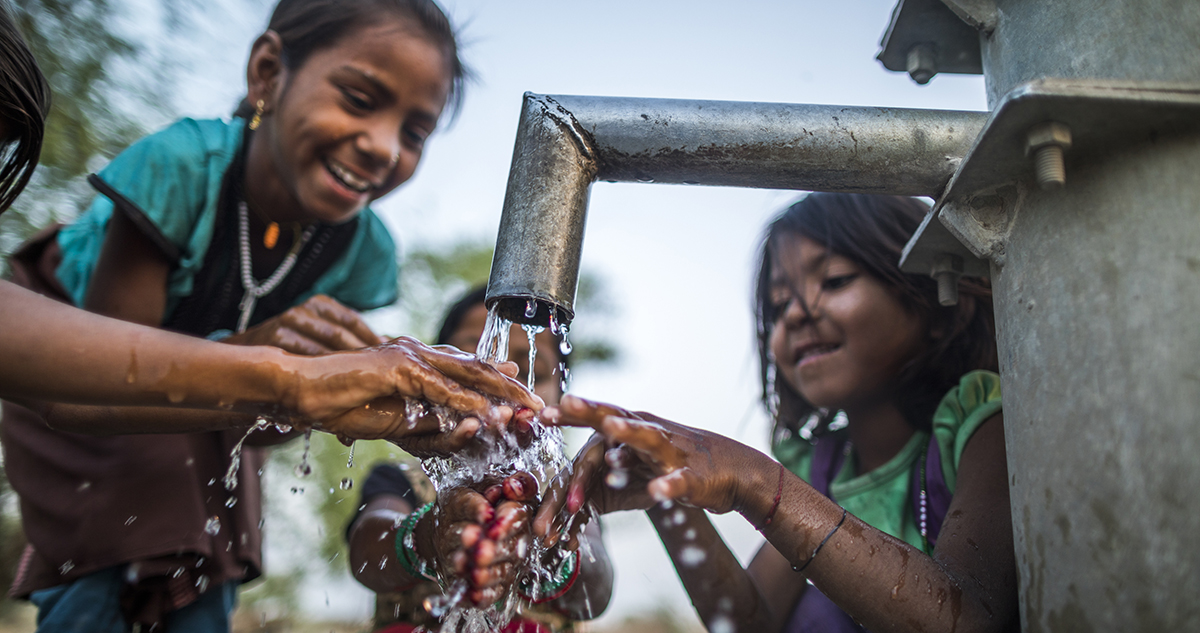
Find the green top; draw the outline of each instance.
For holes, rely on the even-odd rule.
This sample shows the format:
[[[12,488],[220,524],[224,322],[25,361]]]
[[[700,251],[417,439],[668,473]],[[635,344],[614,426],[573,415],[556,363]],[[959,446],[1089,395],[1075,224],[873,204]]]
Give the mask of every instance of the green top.
[[[139,210],[151,226],[147,234],[172,261],[167,288],[166,322],[184,297],[192,293],[194,279],[204,263],[213,236],[224,177],[243,141],[244,120],[197,120],[185,118],[132,144],[98,174],[100,179]],[[359,212],[355,235],[341,256],[295,301],[299,304],[316,294],[325,294],[360,312],[392,304],[397,298],[396,247],[384,224],[368,207]],[[64,255],[56,274],[77,305],[81,305],[102,247],[115,202],[106,195],[97,195],[87,211],[59,233],[58,241]]]
[[[841,469],[830,485],[830,494],[843,508],[874,527],[919,548],[924,546],[911,501],[912,472],[929,441],[929,433],[920,431],[915,433],[901,450],[887,463],[866,474],[854,476],[853,460],[845,460]],[[958,386],[950,390],[939,404],[933,416],[932,429],[940,450],[944,479],[951,493],[955,490],[960,459],[967,441],[983,422],[1001,410],[1000,377],[992,371],[976,370],[963,376]],[[793,434],[774,443],[773,453],[787,468],[806,481],[810,481],[813,445]]]

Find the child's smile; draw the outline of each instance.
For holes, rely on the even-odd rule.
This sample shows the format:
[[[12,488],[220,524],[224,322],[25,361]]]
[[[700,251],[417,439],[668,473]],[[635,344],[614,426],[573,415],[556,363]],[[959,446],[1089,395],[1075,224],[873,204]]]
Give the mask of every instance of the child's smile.
[[[249,70],[252,99],[263,93],[267,114],[252,140],[248,158],[246,187],[250,200],[277,221],[315,220],[331,223],[345,222],[373,200],[384,195],[412,176],[420,159],[425,140],[433,131],[447,99],[451,82],[448,63],[442,49],[417,34],[403,20],[392,18],[359,29],[331,46],[314,51],[297,69],[281,67],[276,74],[271,74],[271,41],[260,39],[252,55]]]
[[[771,335],[771,346],[781,377],[814,406],[835,409],[852,408],[894,396],[892,389],[902,368],[922,350],[925,344],[925,329],[917,316],[906,310],[897,298],[878,280],[862,271],[852,260],[829,252],[820,244],[808,238],[786,233],[776,238],[772,246],[775,257],[772,269],[771,294],[777,317]]]

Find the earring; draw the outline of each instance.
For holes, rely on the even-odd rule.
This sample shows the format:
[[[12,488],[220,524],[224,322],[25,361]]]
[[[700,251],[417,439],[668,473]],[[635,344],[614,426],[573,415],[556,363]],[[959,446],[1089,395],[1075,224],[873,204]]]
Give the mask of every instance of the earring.
[[[265,106],[264,101],[261,99],[255,103],[255,112],[248,125],[250,130],[257,130],[261,123],[261,118],[264,113]]]

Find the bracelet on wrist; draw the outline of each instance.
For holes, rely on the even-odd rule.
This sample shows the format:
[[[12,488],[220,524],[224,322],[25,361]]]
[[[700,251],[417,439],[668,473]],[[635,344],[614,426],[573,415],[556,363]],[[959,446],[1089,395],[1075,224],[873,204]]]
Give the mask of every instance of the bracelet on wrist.
[[[539,582],[536,591],[532,585],[537,581],[528,576],[522,579],[517,590],[518,594],[533,604],[541,604],[555,600],[563,596],[573,587],[579,576],[581,566],[579,551],[575,551],[565,556],[549,580]]]
[[[415,545],[415,530],[419,520],[434,507],[434,502],[430,502],[409,514],[400,524],[396,531],[395,540],[395,549],[398,562],[404,571],[415,579],[426,579],[437,583],[437,578],[429,573],[427,563],[419,558]]]

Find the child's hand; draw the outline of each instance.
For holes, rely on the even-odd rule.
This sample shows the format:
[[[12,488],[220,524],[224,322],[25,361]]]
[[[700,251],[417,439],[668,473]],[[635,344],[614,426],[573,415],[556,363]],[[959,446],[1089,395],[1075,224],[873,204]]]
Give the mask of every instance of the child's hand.
[[[541,417],[549,425],[587,427],[595,429],[600,440],[589,441],[576,462],[576,472],[564,495],[539,510],[536,526],[538,535],[555,536],[554,516],[564,500],[568,514],[575,514],[589,499],[603,512],[623,509],[646,508],[658,501],[673,500],[721,513],[736,509],[739,500],[738,479],[739,465],[747,463],[757,451],[722,436],[685,426],[645,413],[631,414],[621,409],[567,395],[559,407],[547,407]],[[612,484],[624,484],[624,492],[611,490]],[[601,474],[607,481],[606,485],[599,482]]]
[[[441,495],[434,524],[433,542],[437,564],[444,572],[465,580],[468,585],[467,597],[476,605],[490,604],[501,598],[514,583],[516,574],[529,546],[531,504],[537,501],[537,483],[528,473],[518,472],[499,483],[485,482],[473,488],[463,487],[452,489]]]
[[[481,427],[517,423],[543,407],[543,402],[512,377],[517,367],[512,362],[494,366],[483,363],[472,355],[447,347],[431,348],[411,338],[401,338],[369,349],[302,358],[290,357],[298,368],[284,377],[285,407],[324,430],[340,435],[343,440],[392,438],[408,451],[421,456],[450,453],[463,448]],[[405,399],[446,407],[461,420],[448,432],[441,432],[436,417],[429,413],[410,423],[405,413]],[[512,403],[520,409],[497,405],[496,401]]]
[[[359,349],[379,344],[385,340],[373,333],[358,313],[326,295],[315,295],[307,301],[240,333],[227,337],[224,342],[243,345],[267,345],[277,347],[296,354],[315,355],[337,351]]]

